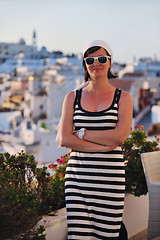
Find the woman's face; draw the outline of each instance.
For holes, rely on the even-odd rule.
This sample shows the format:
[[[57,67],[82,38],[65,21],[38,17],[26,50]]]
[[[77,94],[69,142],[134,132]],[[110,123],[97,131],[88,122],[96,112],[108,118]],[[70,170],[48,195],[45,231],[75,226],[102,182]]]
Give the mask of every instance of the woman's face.
[[[111,62],[109,58],[105,64],[100,64],[97,59],[96,59],[93,65],[87,65],[86,63],[86,67],[91,79],[94,79],[100,77],[107,77],[108,73],[108,70],[111,66]],[[106,51],[102,48],[98,49],[100,50],[95,51],[95,52],[88,55],[87,57],[94,57],[103,56],[107,56],[107,55]]]

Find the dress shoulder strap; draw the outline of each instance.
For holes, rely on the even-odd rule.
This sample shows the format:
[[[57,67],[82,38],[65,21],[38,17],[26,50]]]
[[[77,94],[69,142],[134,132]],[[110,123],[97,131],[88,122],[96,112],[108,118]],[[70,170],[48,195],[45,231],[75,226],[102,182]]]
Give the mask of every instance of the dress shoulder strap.
[[[79,89],[74,91],[75,93],[74,107],[74,111],[75,109],[76,104],[78,104],[80,97],[81,92],[79,91],[82,89]]]
[[[118,105],[119,101],[121,94],[122,90],[117,88],[116,90],[115,97],[115,103],[117,103]]]

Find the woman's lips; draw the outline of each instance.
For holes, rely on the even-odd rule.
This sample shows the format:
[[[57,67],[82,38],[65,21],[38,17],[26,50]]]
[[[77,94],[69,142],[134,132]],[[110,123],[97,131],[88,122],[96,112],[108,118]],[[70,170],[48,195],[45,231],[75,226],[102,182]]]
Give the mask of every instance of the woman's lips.
[[[94,68],[92,69],[96,71],[101,70],[101,68]]]

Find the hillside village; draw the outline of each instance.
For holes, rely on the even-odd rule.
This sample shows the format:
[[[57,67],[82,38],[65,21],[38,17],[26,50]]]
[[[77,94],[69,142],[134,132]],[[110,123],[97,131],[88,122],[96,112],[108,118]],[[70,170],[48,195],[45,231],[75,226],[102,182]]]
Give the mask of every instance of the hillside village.
[[[34,30],[32,40],[32,45],[26,45],[24,39],[20,39],[19,43],[0,43],[0,151],[15,154],[23,150],[30,154],[34,154],[37,162],[40,164],[55,162],[60,155],[64,154],[69,151],[64,148],[58,148],[58,143],[55,139],[61,114],[61,110],[64,97],[66,93],[73,90],[83,82],[82,58],[81,54],[77,55],[65,56],[61,51],[49,53],[45,47],[39,50],[37,49],[36,40],[36,33]],[[113,63],[112,70],[119,78],[110,81],[113,86],[120,88],[131,93],[134,104],[134,120],[143,111],[150,111],[153,105],[157,106],[154,111],[156,121],[160,121],[160,112],[159,108],[160,102],[160,60],[149,58],[134,59],[133,64],[127,64]]]

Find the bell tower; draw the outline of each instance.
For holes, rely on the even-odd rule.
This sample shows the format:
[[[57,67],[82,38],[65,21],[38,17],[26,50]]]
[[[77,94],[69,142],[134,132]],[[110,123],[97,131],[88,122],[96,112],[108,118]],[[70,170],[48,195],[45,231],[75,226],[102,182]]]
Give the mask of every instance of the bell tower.
[[[37,48],[37,40],[36,31],[34,29],[32,39],[32,46],[36,48]]]

